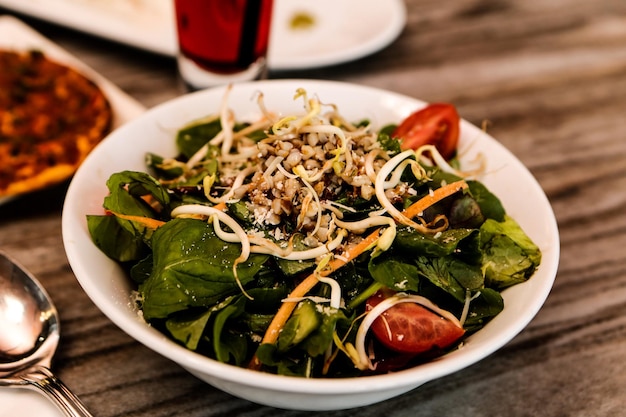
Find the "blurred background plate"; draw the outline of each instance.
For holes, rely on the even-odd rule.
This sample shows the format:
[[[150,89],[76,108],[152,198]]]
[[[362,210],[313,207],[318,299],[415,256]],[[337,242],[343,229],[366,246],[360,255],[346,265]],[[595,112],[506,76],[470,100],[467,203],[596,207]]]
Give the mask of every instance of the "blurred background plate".
[[[63,413],[41,394],[37,392],[25,389],[7,388],[0,391],[0,417],[32,416],[43,417],[63,417]]]
[[[396,39],[404,28],[406,21],[406,13],[404,1],[398,0],[275,0],[275,5],[270,43],[269,65],[272,70],[304,69],[327,66],[351,61],[371,54],[384,48]]]
[[[271,70],[289,70],[321,67],[347,62],[366,56],[386,47],[398,37],[406,24],[406,7],[403,0],[275,0],[274,18],[268,62]],[[177,49],[172,0],[0,0],[0,6],[11,10],[115,41],[164,55],[175,56]]]
[[[0,49],[22,51],[30,49],[37,49],[45,53],[47,57],[55,61],[74,68],[92,80],[103,90],[113,109],[113,121],[112,130],[145,112],[145,107],[134,99],[129,96],[112,83],[84,64],[79,60],[57,45],[50,41],[18,19],[10,16],[0,16]],[[6,203],[16,197],[0,197],[0,205]]]

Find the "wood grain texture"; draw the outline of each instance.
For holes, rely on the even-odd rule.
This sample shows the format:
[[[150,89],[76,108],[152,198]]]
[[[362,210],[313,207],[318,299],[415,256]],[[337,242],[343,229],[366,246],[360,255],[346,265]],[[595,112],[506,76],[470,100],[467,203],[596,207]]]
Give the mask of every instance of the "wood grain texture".
[[[338,416],[621,416],[626,414],[626,164],[626,3],[622,0],[583,1],[579,0],[407,0],[408,24],[401,35],[390,47],[356,62],[310,71],[274,72],[269,76],[340,80],[388,89],[429,101],[455,102],[462,116],[477,125],[489,120],[488,131],[528,166],[546,192],[556,214],[561,234],[561,262],[555,285],[544,307],[530,325],[504,348],[468,369],[429,383],[401,397],[361,409],[322,413],[325,417]],[[85,296],[68,266],[61,240],[61,210],[65,189],[64,185],[0,205],[0,247],[20,260],[38,276],[53,297],[61,314],[63,338],[54,366],[58,374],[82,398],[94,415],[105,417],[212,416],[308,416],[316,413],[278,410],[242,401],[212,388],[136,342],[113,325]],[[20,16],[47,37],[67,49],[149,108],[182,93],[174,61]]]

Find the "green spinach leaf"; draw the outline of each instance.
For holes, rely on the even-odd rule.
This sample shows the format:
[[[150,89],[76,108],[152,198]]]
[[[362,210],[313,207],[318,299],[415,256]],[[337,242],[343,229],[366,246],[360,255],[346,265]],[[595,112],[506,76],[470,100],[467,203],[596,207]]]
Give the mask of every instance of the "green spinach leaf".
[[[190,158],[203,146],[216,136],[222,129],[219,117],[216,117],[211,120],[191,124],[178,131],[176,139],[176,145],[179,150],[186,158]]]
[[[154,267],[150,276],[139,288],[143,298],[143,310],[145,319],[164,318],[172,313],[192,307],[209,307],[225,297],[239,291],[238,284],[233,272],[233,264],[240,254],[242,246],[222,241],[217,237],[211,226],[203,221],[191,219],[174,219],[157,229],[152,238],[152,245],[154,260]],[[267,259],[268,255],[251,255],[246,262],[236,265],[239,282],[244,286],[252,281]]]
[[[450,229],[434,236],[430,236],[422,234],[410,228],[405,227],[398,229],[394,242],[394,246],[401,250],[413,255],[417,254],[427,256],[445,256],[454,253],[461,241],[467,238],[473,234],[475,230],[466,228]]]
[[[173,338],[184,345],[187,348],[193,351],[197,350],[199,344],[201,340],[210,317],[212,316],[213,311],[209,309],[200,313],[178,315],[167,320],[165,324],[166,328]]]
[[[139,260],[146,256],[149,252],[148,246],[143,242],[142,233],[132,233],[121,226],[116,217],[112,216],[87,215],[87,222],[88,230],[95,245],[105,254],[109,257],[120,262],[126,262]]]
[[[149,196],[161,205],[164,209],[168,206],[170,199],[168,192],[159,182],[148,174],[140,172],[128,171],[123,171],[112,175],[107,182],[107,186],[109,190],[110,194],[104,198],[104,205],[105,209],[118,213],[129,215],[142,216],[156,218],[158,213],[145,201],[144,197]]]
[[[217,314],[213,326],[213,347],[216,355],[216,359],[224,363],[233,363],[238,366],[242,365],[246,359],[247,349],[247,338],[241,332],[231,332],[226,325],[229,321],[243,314],[245,306],[246,300],[243,296],[231,297],[233,301],[222,307]]]
[[[478,181],[467,181],[469,188],[471,194],[478,204],[482,213],[485,218],[492,219],[500,222],[504,221],[506,215],[505,210],[500,201],[485,185]]]
[[[466,294],[466,290],[455,278],[452,274],[451,269],[459,273],[459,266],[453,266],[455,263],[460,262],[451,257],[435,258],[421,256],[417,258],[416,263],[421,275],[428,279],[431,283],[450,294],[461,303],[465,301]]]
[[[413,263],[408,261],[403,258],[388,252],[383,252],[378,256],[371,259],[368,265],[368,269],[373,279],[382,284],[397,291],[418,291],[419,285],[419,268]]]
[[[277,344],[279,352],[285,352],[300,343],[314,331],[322,322],[321,314],[316,309],[316,304],[309,300],[305,299],[298,304],[288,321],[285,324],[278,338]]]
[[[480,329],[490,320],[501,312],[504,307],[504,302],[500,293],[496,290],[489,288],[483,288],[480,291],[478,296],[471,301],[469,311],[464,326],[469,333]]]
[[[307,353],[310,357],[316,357],[324,354],[327,352],[333,341],[333,336],[336,326],[339,321],[348,320],[342,310],[333,308],[329,306],[322,306],[321,311],[322,323],[302,342],[301,346]]]

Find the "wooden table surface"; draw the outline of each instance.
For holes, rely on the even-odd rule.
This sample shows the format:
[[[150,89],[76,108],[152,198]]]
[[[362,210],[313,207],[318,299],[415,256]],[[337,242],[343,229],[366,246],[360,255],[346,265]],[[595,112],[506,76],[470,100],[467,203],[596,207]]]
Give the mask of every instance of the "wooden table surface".
[[[339,80],[388,89],[428,101],[455,102],[462,116],[475,124],[490,120],[489,132],[525,163],[546,192],[557,216],[561,239],[561,261],[555,284],[547,302],[529,326],[502,349],[468,369],[426,384],[403,396],[365,408],[322,413],[326,416],[626,416],[626,2],[622,0],[451,0],[407,0],[408,14],[407,26],[397,40],[381,51],[354,62],[316,70],[270,73],[270,78],[305,78]],[[60,186],[0,205],[0,247],[26,265],[48,289],[61,314],[62,340],[54,365],[55,372],[78,394],[95,416],[299,416],[316,414],[273,409],[237,399],[204,384],[173,363],[148,350],[116,327],[92,304],[78,284],[68,264],[61,239],[61,210],[66,186]],[[148,108],[182,94],[173,59],[141,51],[17,14],[32,27],[86,63]]]

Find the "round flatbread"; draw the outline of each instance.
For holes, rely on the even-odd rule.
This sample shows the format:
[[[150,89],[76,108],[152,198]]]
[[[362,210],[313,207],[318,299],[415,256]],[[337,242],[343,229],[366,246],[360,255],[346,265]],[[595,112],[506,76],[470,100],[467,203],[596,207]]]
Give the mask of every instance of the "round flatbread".
[[[71,176],[87,155],[110,130],[112,122],[112,111],[106,96],[96,84],[72,68],[49,59],[39,51],[20,52],[0,50],[0,197],[25,193],[64,181]]]

